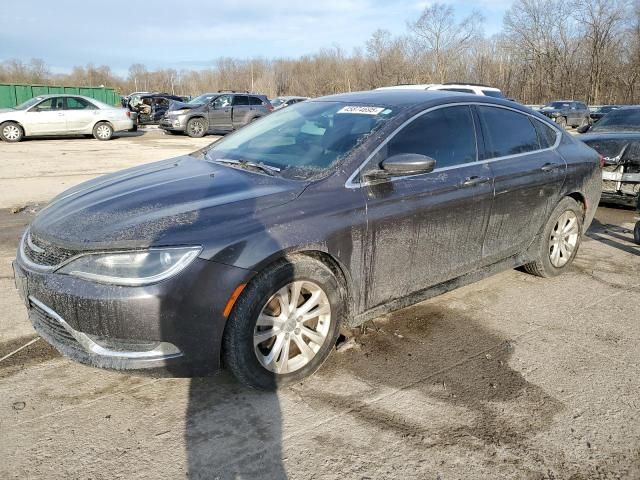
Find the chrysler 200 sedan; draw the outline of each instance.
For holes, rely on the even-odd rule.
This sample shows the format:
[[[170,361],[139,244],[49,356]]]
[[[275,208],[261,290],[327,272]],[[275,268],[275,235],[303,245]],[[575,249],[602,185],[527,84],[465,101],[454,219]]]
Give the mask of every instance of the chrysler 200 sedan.
[[[523,266],[526,271],[544,278],[560,274],[571,264],[601,196],[600,155],[582,143],[574,140],[550,120],[510,101],[452,93],[416,91],[375,91],[329,96],[297,104],[259,120],[198,153],[138,167],[92,180],[62,193],[38,214],[23,236],[14,266],[16,281],[36,331],[62,353],[83,363],[117,369],[157,367],[209,371],[224,365],[245,385],[268,389],[300,380],[317,370],[334,347],[341,326],[355,326],[375,316],[403,307],[505,269]]]

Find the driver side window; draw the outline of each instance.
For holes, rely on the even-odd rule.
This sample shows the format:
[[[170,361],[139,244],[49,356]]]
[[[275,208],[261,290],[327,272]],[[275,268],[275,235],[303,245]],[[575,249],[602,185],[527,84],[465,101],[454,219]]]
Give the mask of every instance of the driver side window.
[[[231,105],[232,97],[229,95],[223,95],[216,98],[213,103],[214,108],[218,109],[227,107]]]
[[[367,170],[379,168],[380,162],[394,155],[412,153],[425,155],[436,160],[436,169],[459,165],[477,161],[477,153],[475,128],[470,106],[465,105],[441,108],[422,115],[407,125],[390,140],[375,156],[371,165]]]
[[[63,110],[63,98],[53,97],[43,101],[34,107],[31,111],[38,112],[45,112],[57,110]]]

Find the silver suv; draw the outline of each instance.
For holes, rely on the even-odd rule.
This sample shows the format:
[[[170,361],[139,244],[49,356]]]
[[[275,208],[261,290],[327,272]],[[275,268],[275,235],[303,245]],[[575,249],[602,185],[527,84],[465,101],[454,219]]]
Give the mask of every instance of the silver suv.
[[[215,93],[206,93],[195,98],[186,103],[178,102],[173,102],[169,109],[161,119],[159,124],[162,129],[173,134],[181,132],[193,137],[201,137],[208,133],[228,133],[272,112],[273,108],[266,95],[235,91],[220,91]]]

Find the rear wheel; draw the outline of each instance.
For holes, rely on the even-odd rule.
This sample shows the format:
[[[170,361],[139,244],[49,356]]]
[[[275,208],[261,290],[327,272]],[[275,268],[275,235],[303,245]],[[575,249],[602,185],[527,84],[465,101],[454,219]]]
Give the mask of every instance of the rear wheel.
[[[565,197],[558,204],[550,216],[539,238],[536,253],[537,258],[531,263],[524,265],[524,269],[529,273],[543,277],[550,277],[558,275],[565,271],[573,261],[580,245],[582,233],[583,213],[581,208],[573,198]]]
[[[202,118],[193,118],[188,121],[186,128],[186,133],[191,137],[199,138],[204,136],[206,134],[208,127],[207,122]]]
[[[113,128],[109,123],[105,122],[99,122],[94,126],[93,131],[93,136],[97,139],[102,141],[106,141],[112,138],[114,132]]]
[[[327,358],[336,342],[344,310],[343,291],[331,270],[320,261],[306,257],[299,257],[294,260],[281,262],[259,275],[248,285],[236,304],[228,320],[223,342],[223,354],[225,363],[239,381],[251,387],[268,390],[299,381],[315,372]]]
[[[0,136],[4,141],[11,142],[17,142],[21,141],[24,136],[24,132],[21,126],[14,122],[5,122],[0,128]]]

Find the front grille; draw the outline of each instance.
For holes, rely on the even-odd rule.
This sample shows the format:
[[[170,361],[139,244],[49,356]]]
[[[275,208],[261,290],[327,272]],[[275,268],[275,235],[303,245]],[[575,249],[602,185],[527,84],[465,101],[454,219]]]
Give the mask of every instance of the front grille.
[[[37,331],[41,332],[45,335],[50,337],[56,343],[60,343],[77,348],[81,348],[76,339],[63,327],[61,323],[31,301],[29,303],[29,317]]]
[[[52,244],[46,242],[28,233],[27,238],[23,245],[24,254],[29,260],[36,264],[46,266],[54,266],[60,264],[79,253],[78,251],[61,248]],[[31,245],[35,247],[33,249]]]

